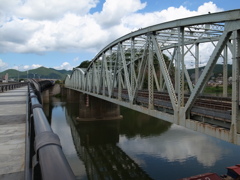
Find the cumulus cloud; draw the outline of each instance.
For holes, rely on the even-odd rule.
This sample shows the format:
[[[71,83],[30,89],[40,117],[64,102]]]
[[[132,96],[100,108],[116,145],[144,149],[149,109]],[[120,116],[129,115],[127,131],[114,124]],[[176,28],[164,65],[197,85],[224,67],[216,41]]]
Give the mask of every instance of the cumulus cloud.
[[[33,64],[32,66],[34,69],[37,68],[41,67],[43,65],[37,64]]]
[[[34,64],[30,65],[16,65],[3,69],[5,70],[9,69],[8,68],[17,70],[21,71],[25,71],[31,69],[35,69],[43,66],[44,65],[37,64]]]
[[[42,1],[36,0],[26,0],[25,2],[21,4],[19,8],[15,11],[18,15],[22,17],[27,18],[38,20],[53,20],[61,18],[63,15],[70,12],[79,15],[84,15],[89,12],[90,9],[96,6],[98,0],[75,0],[70,2],[67,0],[60,0],[62,1],[54,0],[40,0]]]
[[[0,29],[0,34],[1,34],[0,38],[1,52],[23,52],[30,51],[31,47],[27,44],[34,38],[34,34],[40,30],[41,30],[42,26],[41,24],[27,20],[28,19],[21,20],[17,18],[13,18],[11,21],[4,23]]]
[[[69,62],[65,62],[63,63],[59,66],[53,68],[60,70],[62,69],[71,70],[73,69],[73,65],[72,67]]]
[[[159,11],[148,13],[135,13],[130,15],[123,18],[123,24],[128,27],[137,29],[160,23],[188,17],[195,16],[203,14],[207,14],[208,12],[212,12],[212,13],[216,12],[223,11],[223,9],[219,8],[214,4],[211,2],[207,2],[209,3],[205,3],[199,7],[197,11],[192,11],[183,6],[177,7],[170,7],[161,11]]]
[[[33,64],[31,65],[14,66],[10,68],[12,69],[17,69],[15,70],[25,71],[31,69],[35,69],[41,67],[43,67],[43,65],[39,64]],[[52,68],[54,68],[59,70],[63,69],[70,70],[72,70],[73,66],[70,65],[70,63],[66,62],[65,62],[60,65]],[[2,66],[1,59],[0,61],[0,67]],[[46,68],[48,68],[47,66]]]
[[[121,22],[122,18],[139,10],[143,9],[146,5],[146,3],[141,3],[141,1],[139,0],[130,0],[132,1],[126,0],[114,0],[116,1],[109,0],[105,0],[107,1],[103,4],[103,8],[101,12],[99,13],[95,13],[94,15],[98,23],[104,27],[110,27],[112,26],[121,24]]]
[[[99,0],[74,0],[70,4],[68,0],[19,0],[1,0],[0,7],[0,53],[31,53],[42,54],[46,52],[60,51],[63,52],[93,53],[95,54],[112,41],[132,31],[148,26],[176,19],[203,14],[210,12],[214,12],[223,11],[212,2],[208,2],[201,5],[197,10],[193,11],[184,6],[176,7],[170,7],[166,9],[149,13],[139,13],[147,6],[146,2],[139,0],[106,0],[103,4],[102,9],[96,12],[92,13],[92,9],[98,6]],[[63,64],[58,67],[71,67],[66,64]]]

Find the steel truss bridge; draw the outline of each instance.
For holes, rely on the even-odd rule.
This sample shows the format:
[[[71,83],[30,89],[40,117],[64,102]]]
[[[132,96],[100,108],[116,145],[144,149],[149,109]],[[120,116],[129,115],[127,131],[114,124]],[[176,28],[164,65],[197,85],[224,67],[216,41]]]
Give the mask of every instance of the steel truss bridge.
[[[65,87],[121,105],[147,114],[169,122],[231,142],[240,145],[239,77],[240,64],[240,9],[229,11],[209,14],[182,19],[155,25],[132,32],[114,41],[101,50],[92,60],[89,66],[86,70],[75,68],[72,74],[65,79]],[[203,91],[209,80],[212,74],[214,66],[221,61],[223,68],[222,72],[223,90],[221,97],[204,96]],[[228,98],[228,79],[229,73],[227,68],[228,64],[232,64],[232,83],[231,96]],[[195,77],[193,82],[187,68],[188,64],[192,62],[194,65]],[[204,69],[200,72],[201,61],[207,61]],[[208,52],[208,59],[203,59]]]

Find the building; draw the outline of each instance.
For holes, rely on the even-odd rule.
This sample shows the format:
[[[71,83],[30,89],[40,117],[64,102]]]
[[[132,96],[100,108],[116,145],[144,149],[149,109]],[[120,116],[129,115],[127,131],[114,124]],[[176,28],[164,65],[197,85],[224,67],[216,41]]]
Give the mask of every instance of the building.
[[[6,73],[2,78],[2,82],[8,82],[8,73]]]

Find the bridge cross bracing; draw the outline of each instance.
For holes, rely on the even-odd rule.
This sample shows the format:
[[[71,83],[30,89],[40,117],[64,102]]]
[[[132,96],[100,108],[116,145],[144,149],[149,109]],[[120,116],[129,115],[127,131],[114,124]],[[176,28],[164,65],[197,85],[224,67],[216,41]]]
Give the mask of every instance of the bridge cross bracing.
[[[85,70],[79,68],[75,68],[72,74],[66,77],[65,82],[65,87],[75,90],[136,110],[167,121],[237,144],[240,144],[239,83],[240,33],[240,9],[229,11],[209,14],[181,19],[151,26],[137,30],[117,39],[105,47],[93,58],[89,67]],[[203,91],[211,76],[214,68],[220,61],[223,66],[222,74],[223,88],[222,97],[208,97],[203,95]],[[232,64],[232,84],[231,97],[228,97],[228,64]],[[190,76],[188,69],[191,65],[194,70],[194,77]],[[204,67],[200,72],[200,67],[204,65]]]

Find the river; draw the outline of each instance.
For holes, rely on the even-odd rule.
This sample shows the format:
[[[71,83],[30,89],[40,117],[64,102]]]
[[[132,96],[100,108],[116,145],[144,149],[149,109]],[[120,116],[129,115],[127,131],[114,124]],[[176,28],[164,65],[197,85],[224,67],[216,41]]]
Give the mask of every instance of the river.
[[[196,132],[187,129],[131,110],[123,107],[120,108],[123,119],[112,121],[78,123],[76,119],[78,112],[78,106],[74,103],[67,103],[64,99],[56,98],[52,98],[49,109],[46,112],[52,128],[55,133],[59,135],[63,150],[76,177],[81,180],[94,179],[137,179],[173,180],[209,172],[214,172],[220,175],[227,173],[226,167],[232,166],[240,163],[240,147],[230,143]]]

